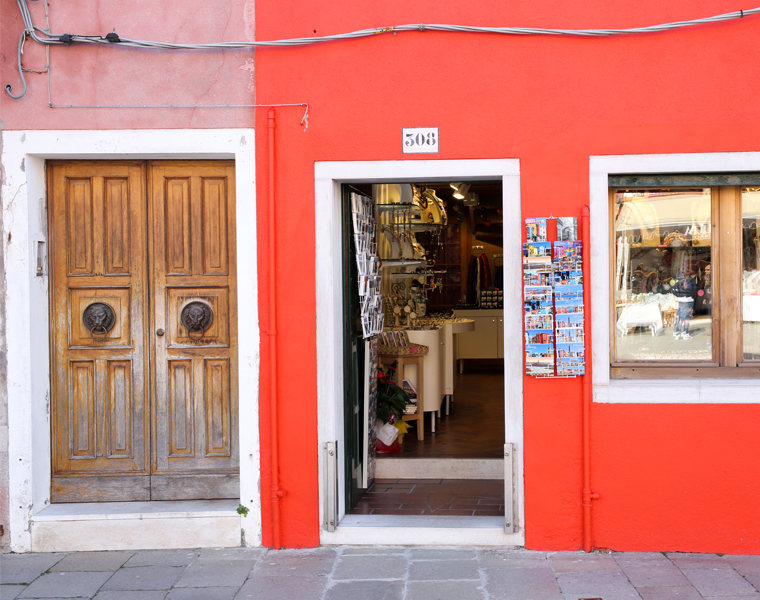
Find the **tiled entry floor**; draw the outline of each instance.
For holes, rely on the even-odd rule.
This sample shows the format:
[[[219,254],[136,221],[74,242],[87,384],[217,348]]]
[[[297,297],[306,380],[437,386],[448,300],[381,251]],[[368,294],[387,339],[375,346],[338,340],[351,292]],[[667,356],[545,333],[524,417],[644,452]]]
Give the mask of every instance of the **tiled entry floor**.
[[[495,516],[504,516],[504,480],[400,479],[376,479],[351,514],[400,515]]]

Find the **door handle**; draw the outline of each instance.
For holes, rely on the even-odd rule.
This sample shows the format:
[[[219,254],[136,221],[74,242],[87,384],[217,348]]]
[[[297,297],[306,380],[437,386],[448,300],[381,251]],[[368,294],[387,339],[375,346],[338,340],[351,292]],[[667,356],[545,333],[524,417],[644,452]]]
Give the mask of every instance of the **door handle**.
[[[159,336],[163,336],[165,332],[164,333],[164,329],[159,328],[156,332],[156,335]]]

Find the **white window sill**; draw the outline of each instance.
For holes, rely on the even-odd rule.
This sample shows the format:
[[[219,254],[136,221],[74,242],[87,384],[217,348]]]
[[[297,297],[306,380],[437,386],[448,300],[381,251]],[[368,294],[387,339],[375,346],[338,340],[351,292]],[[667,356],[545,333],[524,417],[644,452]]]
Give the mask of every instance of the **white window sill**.
[[[593,389],[593,401],[601,403],[673,404],[760,404],[760,380],[690,379],[686,380],[613,380],[606,384],[594,384]]]

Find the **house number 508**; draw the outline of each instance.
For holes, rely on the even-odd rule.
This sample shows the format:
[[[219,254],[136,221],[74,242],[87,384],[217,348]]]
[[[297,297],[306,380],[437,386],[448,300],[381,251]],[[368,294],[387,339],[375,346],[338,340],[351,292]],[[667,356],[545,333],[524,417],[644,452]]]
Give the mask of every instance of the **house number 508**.
[[[420,127],[418,128],[403,128],[402,133],[403,145],[402,143],[403,153],[439,153],[439,139],[437,127]]]

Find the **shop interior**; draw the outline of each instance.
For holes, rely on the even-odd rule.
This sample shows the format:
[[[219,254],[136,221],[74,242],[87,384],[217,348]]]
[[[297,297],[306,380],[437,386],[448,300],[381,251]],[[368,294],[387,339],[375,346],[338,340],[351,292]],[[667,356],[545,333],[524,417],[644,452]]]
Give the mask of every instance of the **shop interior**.
[[[713,359],[713,283],[717,275],[712,223],[714,204],[711,188],[617,189],[614,194],[615,236],[614,290],[615,294],[615,361],[709,361]],[[760,356],[760,243],[757,226],[760,221],[760,188],[741,188],[741,233],[742,343],[744,360],[757,360]]]
[[[344,295],[347,306],[346,336],[377,340],[376,348],[362,352],[361,343],[347,345],[346,372],[356,371],[355,396],[361,395],[361,380],[376,372],[376,414],[370,414],[360,402],[347,402],[347,443],[365,447],[357,459],[348,458],[347,471],[363,473],[351,487],[347,505],[362,514],[471,514],[475,516],[503,516],[503,481],[488,478],[455,480],[425,478],[424,484],[393,476],[408,459],[504,459],[503,270],[502,182],[498,181],[456,181],[344,186],[344,203],[348,205],[362,197],[374,222],[371,229],[344,226],[344,231],[361,232],[362,240],[344,238],[348,257],[359,242],[377,255],[377,268],[360,264],[356,274],[358,289],[362,290],[364,272],[380,287],[375,295],[378,311],[367,310],[370,295],[357,294],[351,263],[343,257],[348,273]],[[403,414],[389,414],[387,398],[395,385],[406,393]],[[430,496],[451,499],[435,507],[424,499]],[[395,508],[383,511],[383,497]],[[369,456],[373,442],[377,451],[374,460]],[[373,479],[371,462],[381,475]],[[368,428],[374,417],[375,435]]]

